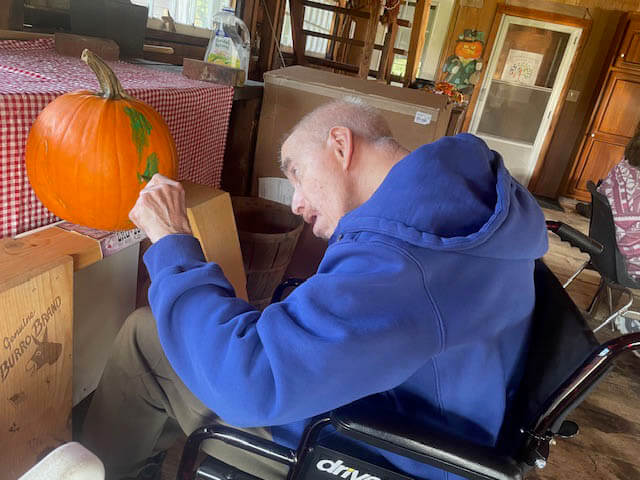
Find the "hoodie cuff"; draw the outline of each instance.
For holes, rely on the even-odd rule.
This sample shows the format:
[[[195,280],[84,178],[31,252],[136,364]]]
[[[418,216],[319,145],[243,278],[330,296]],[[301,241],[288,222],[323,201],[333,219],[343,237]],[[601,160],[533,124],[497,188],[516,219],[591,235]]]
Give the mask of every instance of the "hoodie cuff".
[[[191,235],[181,234],[172,234],[164,237],[151,246],[145,253],[143,258],[151,279],[153,282],[154,277],[164,268],[190,265],[195,263],[206,262],[201,246],[197,238]]]

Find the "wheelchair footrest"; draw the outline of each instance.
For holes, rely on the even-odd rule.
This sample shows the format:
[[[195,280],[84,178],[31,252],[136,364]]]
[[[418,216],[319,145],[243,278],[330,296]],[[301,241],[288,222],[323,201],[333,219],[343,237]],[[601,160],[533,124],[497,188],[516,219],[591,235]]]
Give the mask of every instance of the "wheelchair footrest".
[[[322,446],[314,446],[312,449],[305,457],[304,463],[297,478],[307,480],[412,480],[412,478],[396,472],[344,454]]]
[[[262,480],[259,478],[254,476],[226,463],[211,457],[207,457],[197,469],[195,477],[196,480]]]

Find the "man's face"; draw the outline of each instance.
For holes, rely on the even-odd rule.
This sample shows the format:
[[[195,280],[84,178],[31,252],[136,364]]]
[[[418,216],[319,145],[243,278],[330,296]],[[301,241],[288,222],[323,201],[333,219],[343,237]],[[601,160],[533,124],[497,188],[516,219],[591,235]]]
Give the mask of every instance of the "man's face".
[[[343,215],[347,213],[345,206],[346,192],[344,174],[333,157],[330,149],[321,147],[315,148],[305,147],[300,135],[293,135],[284,144],[282,148],[282,170],[294,188],[294,192],[291,207],[294,214],[303,216],[304,221],[312,225],[314,236],[327,239],[331,237]]]

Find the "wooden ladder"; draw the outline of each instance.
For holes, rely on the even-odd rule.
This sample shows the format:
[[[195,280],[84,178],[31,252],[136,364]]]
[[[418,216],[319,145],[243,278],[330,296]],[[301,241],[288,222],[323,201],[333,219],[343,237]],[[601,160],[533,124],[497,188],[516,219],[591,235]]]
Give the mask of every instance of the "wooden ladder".
[[[293,47],[296,64],[303,65],[312,64],[331,68],[335,70],[358,76],[360,78],[366,78],[369,74],[372,53],[374,48],[375,40],[382,0],[368,0],[362,8],[349,8],[336,5],[325,4],[310,0],[289,0],[291,18]],[[319,9],[334,12],[336,16],[361,18],[368,20],[364,40],[353,39],[343,35],[315,32],[304,28],[304,16],[306,7]],[[359,64],[355,65],[326,58],[322,58],[306,55],[305,49],[307,36],[326,39],[330,41],[362,48]]]
[[[424,44],[431,0],[400,0],[396,2],[389,0],[385,3],[386,10],[384,15],[380,17],[383,0],[364,0],[362,7],[354,8],[351,0],[340,0],[340,5],[331,5],[309,0],[289,0],[291,16],[293,46],[295,62],[301,65],[313,64],[365,78],[370,75],[375,76],[379,81],[390,83],[394,55],[407,55],[407,64],[404,77],[401,81],[405,87],[410,85],[415,81]],[[304,28],[305,7],[321,9],[335,13],[333,34],[314,32]],[[305,49],[307,36],[330,40],[326,58],[322,58],[306,55]],[[349,32],[353,17],[368,20],[364,40],[349,38]],[[411,29],[410,41],[408,50],[395,48],[396,38],[399,27]],[[415,2],[414,16],[412,20],[398,19],[399,6],[409,1]],[[358,66],[345,61],[351,52],[351,46],[362,49]],[[381,20],[386,24],[386,31],[383,44],[376,44],[375,39],[378,25]],[[374,49],[381,50],[381,59],[377,71],[371,70],[371,58]]]

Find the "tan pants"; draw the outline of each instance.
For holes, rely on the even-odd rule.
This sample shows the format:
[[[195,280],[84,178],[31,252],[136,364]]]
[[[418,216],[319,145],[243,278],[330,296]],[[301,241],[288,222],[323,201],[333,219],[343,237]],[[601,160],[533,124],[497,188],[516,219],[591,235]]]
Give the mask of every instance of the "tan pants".
[[[155,321],[149,308],[136,310],[129,316],[115,340],[111,355],[88,411],[83,430],[82,443],[105,462],[108,479],[118,479],[124,477],[134,477],[149,457],[171,447],[182,431],[187,435],[202,425],[221,423],[220,419],[189,391],[170,366],[159,341]],[[287,472],[285,466],[243,452],[220,442],[211,442],[203,448],[209,454],[266,480],[281,480]],[[255,435],[271,439],[269,431],[263,428],[246,430]]]

